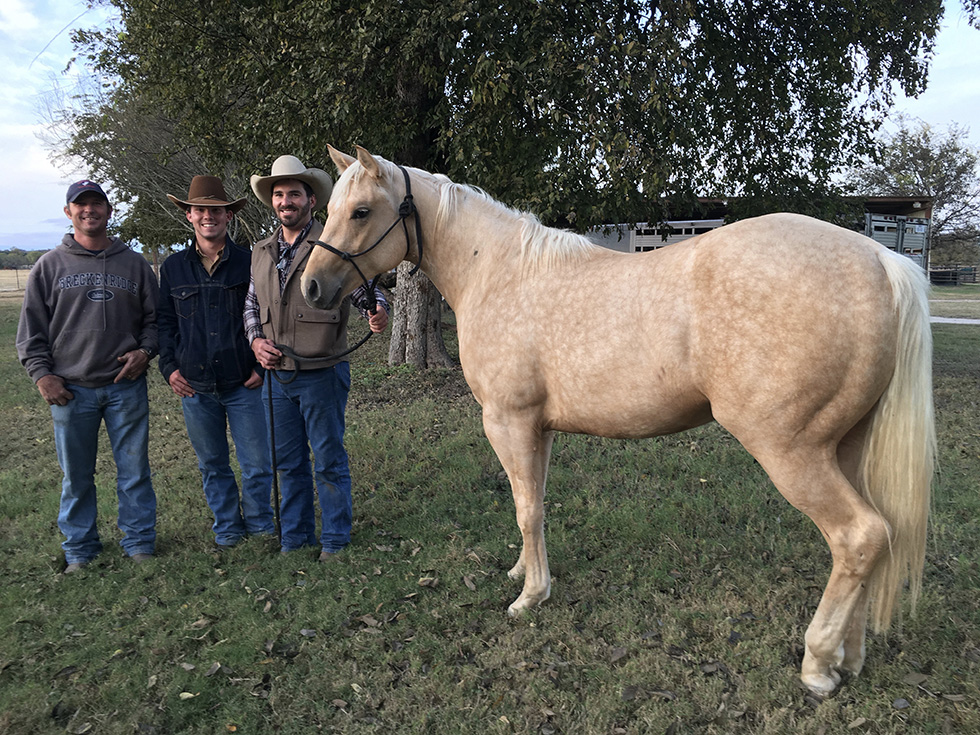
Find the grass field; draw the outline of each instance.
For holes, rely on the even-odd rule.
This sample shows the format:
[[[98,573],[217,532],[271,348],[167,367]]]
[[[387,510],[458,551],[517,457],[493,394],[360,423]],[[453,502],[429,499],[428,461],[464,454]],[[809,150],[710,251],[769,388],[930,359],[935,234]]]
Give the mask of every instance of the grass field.
[[[549,483],[547,531],[554,581],[551,600],[516,621],[504,612],[521,588],[505,576],[520,548],[509,488],[481,430],[479,412],[458,371],[417,372],[384,364],[385,339],[374,339],[354,357],[347,440],[354,479],[354,542],[338,565],[318,566],[312,553],[281,554],[256,540],[219,555],[212,548],[209,515],[177,401],[156,371],[151,374],[151,460],[159,503],[159,556],[140,566],[129,563],[115,543],[113,473],[104,443],[99,465],[100,529],[107,551],[83,573],[65,577],[56,520],[60,482],[48,411],[15,358],[13,345],[19,302],[0,299],[0,423],[6,428],[0,473],[0,734],[349,733],[543,733],[980,733],[980,492],[980,334],[975,326],[935,325],[935,383],[941,450],[923,592],[917,616],[907,612],[887,635],[870,635],[866,670],[824,703],[813,700],[798,685],[803,635],[829,573],[829,552],[815,527],[783,500],[739,444],[716,425],[661,439],[631,442],[562,435],[556,441]]]
[[[930,297],[930,310],[933,316],[952,318],[963,318],[980,319],[980,285],[972,284],[958,286],[933,287]]]
[[[25,286],[29,271],[25,270],[4,269],[0,269],[0,292],[11,291],[17,291],[22,292]]]

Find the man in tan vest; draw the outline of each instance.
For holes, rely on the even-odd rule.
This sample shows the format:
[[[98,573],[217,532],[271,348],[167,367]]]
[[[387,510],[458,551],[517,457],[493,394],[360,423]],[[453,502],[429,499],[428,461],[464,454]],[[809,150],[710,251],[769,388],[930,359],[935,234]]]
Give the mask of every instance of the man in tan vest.
[[[321,509],[320,562],[328,562],[349,543],[352,517],[351,485],[347,455],[343,444],[345,412],[351,371],[345,357],[331,358],[347,349],[346,327],[351,302],[366,316],[370,300],[364,286],[357,289],[336,310],[324,311],[308,307],[302,294],[300,280],[311,251],[323,228],[312,213],[328,203],[333,181],[325,171],[307,167],[294,156],[283,155],[274,162],[270,176],[251,176],[251,185],[256,196],[276,213],[281,225],[272,236],[255,244],[252,256],[252,276],[244,312],[246,334],[258,363],[271,373],[263,390],[272,394],[276,459],[281,480],[282,494],[281,507],[282,553],[318,544],[313,498],[314,478]],[[388,322],[388,303],[377,288],[373,294],[378,308],[368,317],[371,331],[383,332]],[[293,371],[290,382],[280,382],[272,372]],[[299,361],[285,356],[279,346],[300,357]],[[313,473],[310,461],[311,448],[313,453]]]

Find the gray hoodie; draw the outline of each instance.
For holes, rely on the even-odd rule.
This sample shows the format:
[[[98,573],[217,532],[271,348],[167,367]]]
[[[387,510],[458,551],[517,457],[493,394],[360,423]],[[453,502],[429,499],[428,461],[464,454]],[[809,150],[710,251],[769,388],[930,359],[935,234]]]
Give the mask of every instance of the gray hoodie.
[[[141,347],[154,356],[158,349],[156,314],[158,283],[149,263],[116,237],[103,252],[88,251],[76,242],[71,234],[66,234],[58,247],[40,257],[29,274],[16,340],[19,359],[35,382],[47,374],[59,375],[67,382],[90,388],[100,387],[112,383],[122,366],[117,357]]]

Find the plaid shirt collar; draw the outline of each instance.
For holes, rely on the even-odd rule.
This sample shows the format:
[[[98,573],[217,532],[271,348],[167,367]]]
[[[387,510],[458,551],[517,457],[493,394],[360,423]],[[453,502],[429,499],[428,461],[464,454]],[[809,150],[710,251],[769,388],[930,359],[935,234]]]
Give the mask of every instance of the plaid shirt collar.
[[[278,244],[278,259],[277,266],[280,288],[280,292],[284,289],[287,276],[299,244],[305,241],[313,225],[314,221],[312,217],[297,237],[294,242],[290,243],[284,238],[284,231],[282,227],[279,228],[277,240]]]

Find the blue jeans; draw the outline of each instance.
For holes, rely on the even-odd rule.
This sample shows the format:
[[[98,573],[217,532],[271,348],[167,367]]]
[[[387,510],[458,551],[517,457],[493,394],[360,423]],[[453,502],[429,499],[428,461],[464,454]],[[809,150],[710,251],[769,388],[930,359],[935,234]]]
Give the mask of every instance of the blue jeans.
[[[95,476],[99,426],[104,421],[115,461],[118,504],[118,526],[124,535],[119,543],[128,555],[153,554],[155,546],[156,498],[152,487],[148,459],[148,404],[146,380],[144,375],[135,381],[126,380],[98,388],[87,388],[68,383],[65,387],[75,395],[65,406],[51,405],[56,448],[63,479],[58,525],[66,539],[62,544],[68,564],[89,562],[103,549],[97,530],[97,506]]]
[[[345,412],[350,383],[350,363],[342,362],[332,367],[298,372],[292,383],[281,384],[271,374],[265,381],[264,395],[271,388],[273,400],[275,448],[282,493],[280,510],[283,551],[289,551],[317,543],[313,496],[314,478],[321,510],[320,545],[324,551],[337,552],[349,544],[352,519],[351,483],[347,456],[343,443]],[[311,447],[313,455],[313,473],[310,458]]]
[[[274,534],[275,529],[270,499],[272,481],[270,451],[261,390],[239,387],[212,393],[197,392],[192,398],[182,398],[183,411],[189,438],[197,456],[206,500],[214,516],[213,530],[217,545],[232,546],[246,535]],[[230,429],[241,471],[241,500],[235,474],[230,463],[226,426]]]

